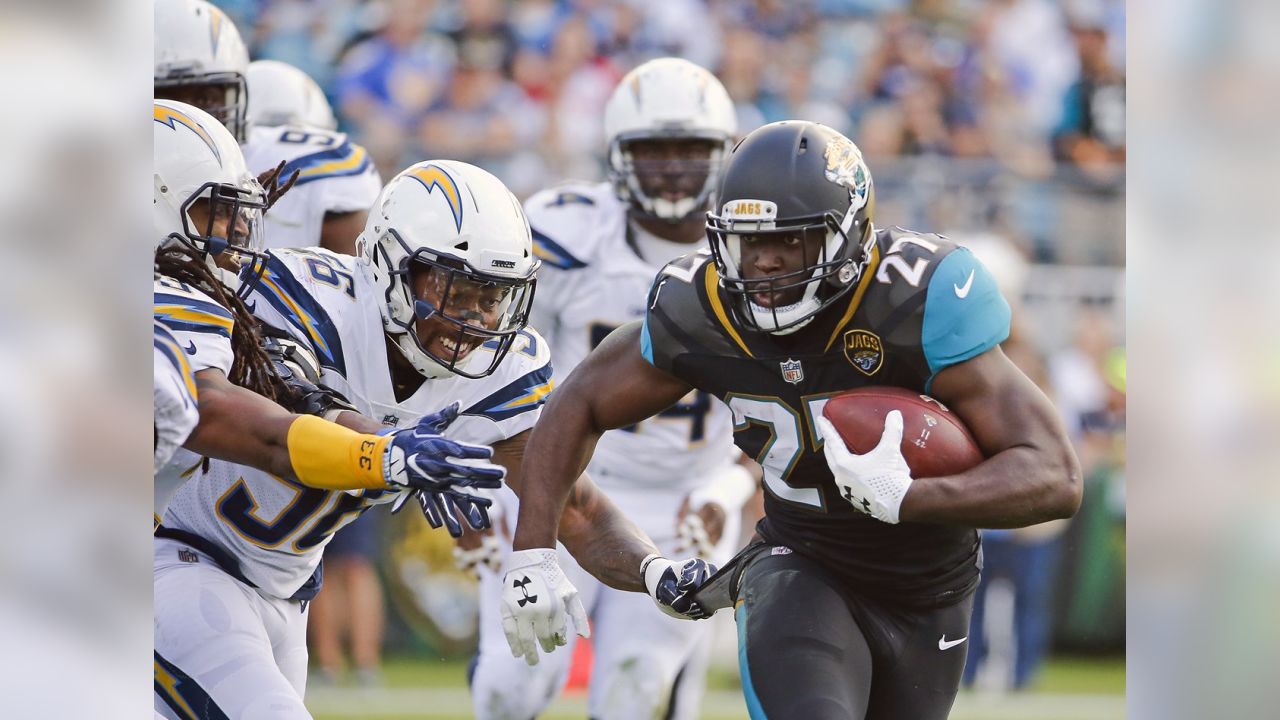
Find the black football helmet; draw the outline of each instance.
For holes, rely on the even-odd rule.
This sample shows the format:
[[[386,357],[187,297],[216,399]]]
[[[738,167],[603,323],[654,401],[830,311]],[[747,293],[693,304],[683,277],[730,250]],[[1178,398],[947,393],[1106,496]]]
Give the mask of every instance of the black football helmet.
[[[796,331],[852,289],[862,275],[874,240],[873,224],[874,190],[871,175],[858,148],[846,137],[825,125],[803,121],[782,121],[760,127],[741,140],[730,155],[717,194],[720,213],[708,212],[707,233],[722,286],[734,300],[731,304],[735,320],[746,329],[782,335]],[[743,237],[784,234],[818,238],[820,249],[817,259],[798,271],[748,280],[741,271]],[[783,307],[764,307],[751,300],[756,293],[782,292],[802,288],[801,300]]]

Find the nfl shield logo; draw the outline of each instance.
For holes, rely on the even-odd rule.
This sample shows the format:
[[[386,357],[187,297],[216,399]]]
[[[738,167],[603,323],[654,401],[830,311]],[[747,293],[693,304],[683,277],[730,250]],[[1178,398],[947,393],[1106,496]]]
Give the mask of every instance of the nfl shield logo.
[[[785,381],[792,384],[798,384],[803,380],[804,376],[801,362],[789,359],[780,363],[782,375]]]

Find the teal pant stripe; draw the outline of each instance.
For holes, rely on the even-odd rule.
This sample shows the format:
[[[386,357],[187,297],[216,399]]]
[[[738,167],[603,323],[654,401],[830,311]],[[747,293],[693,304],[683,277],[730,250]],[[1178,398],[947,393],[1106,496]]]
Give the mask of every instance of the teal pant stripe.
[[[766,716],[752,683],[747,656],[747,605],[744,603],[735,610],[735,616],[738,632],[739,660],[741,679],[745,701],[751,720],[767,720]]]

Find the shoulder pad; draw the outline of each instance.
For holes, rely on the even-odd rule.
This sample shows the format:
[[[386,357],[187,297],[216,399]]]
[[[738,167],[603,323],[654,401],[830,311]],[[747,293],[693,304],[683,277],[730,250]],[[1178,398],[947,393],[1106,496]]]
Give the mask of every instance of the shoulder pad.
[[[1011,309],[1001,294],[992,275],[969,249],[952,245],[948,254],[939,261],[929,281],[923,313],[921,345],[932,374],[981,354],[1002,342],[1008,337],[1011,319]]]
[[[234,318],[231,312],[199,289],[171,278],[159,276],[154,280],[153,295],[153,316],[170,329],[176,331],[213,333],[230,339],[234,325]]]
[[[371,160],[365,147],[351,141],[345,134],[322,130],[291,128],[282,128],[276,142],[282,145],[295,142],[306,147],[306,152],[291,159],[285,166],[280,177],[286,179],[296,171],[299,175],[295,187],[327,178],[359,175],[371,168]]]
[[[230,340],[234,329],[234,315],[200,290],[171,278],[160,276],[155,278],[153,300],[153,317],[168,329],[184,352],[193,373],[209,368],[218,369],[228,374],[235,360]]]
[[[654,367],[676,374],[675,360],[686,353],[734,356],[749,352],[738,329],[734,326],[721,296],[718,279],[709,250],[703,249],[669,262],[657,275],[649,294],[646,314],[641,334],[641,353]]]
[[[251,296],[251,311],[266,323],[286,326],[281,328],[312,345],[322,367],[332,368],[345,375],[345,360],[339,331],[321,299],[326,298],[331,304],[355,300],[355,281],[350,264],[356,259],[316,248],[268,251],[266,268],[255,284]]]
[[[198,395],[192,370],[185,351],[170,331],[163,323],[153,320],[153,350],[161,356],[177,378],[181,380],[180,387],[185,389],[188,395],[194,400]]]
[[[496,372],[484,380],[489,382],[492,390],[479,400],[471,402],[461,413],[467,415],[480,415],[499,422],[541,407],[554,386],[549,344],[535,329],[527,327],[522,331]]]
[[[533,236],[535,253],[545,264],[564,270],[580,269],[589,265],[604,236],[614,232],[621,217],[620,207],[609,184],[566,184],[542,191],[530,197],[524,204]]]
[[[693,282],[694,278],[698,272],[712,257],[710,250],[706,248],[702,248],[677,258],[667,263],[660,272],[658,278],[659,282],[665,276],[673,277],[686,282]]]
[[[918,233],[897,227],[877,232],[879,260],[875,270],[875,278],[878,284],[887,285],[887,296],[892,306],[899,306],[912,302],[912,298],[925,292],[942,259],[952,252],[957,246],[954,242],[941,235],[930,233]],[[921,302],[918,297],[914,302]]]

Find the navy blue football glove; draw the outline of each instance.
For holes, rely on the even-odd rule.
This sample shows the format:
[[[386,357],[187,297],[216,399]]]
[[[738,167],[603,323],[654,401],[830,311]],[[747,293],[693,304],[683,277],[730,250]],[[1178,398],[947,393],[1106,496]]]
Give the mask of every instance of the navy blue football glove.
[[[415,427],[383,430],[379,434],[392,436],[392,440],[384,456],[384,476],[390,486],[436,492],[458,487],[498,488],[505,477],[506,469],[489,461],[494,453],[491,447],[453,441],[440,434],[458,415],[459,404],[455,403],[434,414],[423,417]]]
[[[391,513],[398,513],[407,503],[411,497],[417,502],[432,528],[444,526],[452,537],[461,537],[463,533],[462,521],[475,530],[486,530],[492,526],[488,510],[493,505],[491,498],[457,490],[428,491],[422,490],[413,490],[404,494],[393,503]]]
[[[426,482],[405,485],[411,489],[397,498],[390,511],[397,514],[412,497],[419,505],[432,528],[445,527],[452,537],[460,537],[463,532],[462,521],[475,530],[488,529],[491,525],[488,511],[493,499],[463,491],[458,488],[495,489],[501,486],[506,471],[502,466],[487,462],[493,455],[492,447],[447,441],[440,433],[458,417],[460,405],[454,403],[433,414],[422,418],[415,427],[395,432],[413,432],[412,439],[406,441],[428,450],[405,458],[417,474],[430,479]],[[469,461],[460,464],[459,459]]]
[[[715,612],[703,608],[694,598],[694,591],[711,577],[716,571],[716,566],[698,558],[691,558],[677,563],[656,555],[650,555],[642,562],[641,572],[647,591],[664,614],[681,619],[705,619]]]

